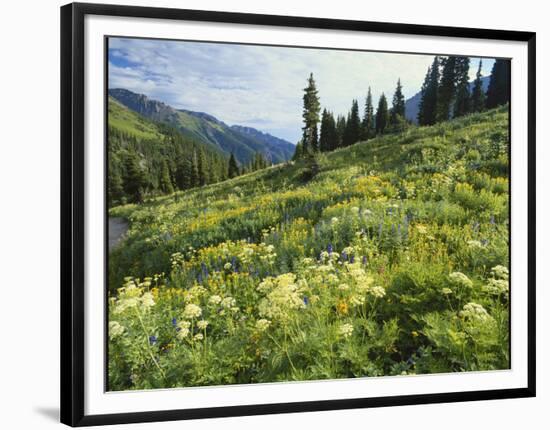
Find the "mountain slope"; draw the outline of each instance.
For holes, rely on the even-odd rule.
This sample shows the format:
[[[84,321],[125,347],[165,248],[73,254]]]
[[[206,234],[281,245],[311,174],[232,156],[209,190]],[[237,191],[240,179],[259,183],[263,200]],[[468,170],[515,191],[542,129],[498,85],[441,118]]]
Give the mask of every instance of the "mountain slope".
[[[246,163],[252,159],[257,152],[261,152],[266,158],[274,163],[286,161],[291,158],[294,152],[294,147],[291,143],[251,128],[236,126],[231,127],[209,114],[181,109],[179,110],[159,101],[153,100],[142,94],[138,94],[125,89],[110,89],[108,94],[130,109],[152,120],[168,124],[178,129],[183,135],[219,149],[228,155],[232,152],[240,163]]]
[[[406,100],[405,105],[405,112],[406,118],[414,123],[418,123],[417,119],[421,97],[421,92],[418,92],[412,97]],[[490,81],[490,76],[481,77],[482,81],[483,91],[486,92]],[[473,80],[470,84],[470,93],[473,88],[474,83]]]

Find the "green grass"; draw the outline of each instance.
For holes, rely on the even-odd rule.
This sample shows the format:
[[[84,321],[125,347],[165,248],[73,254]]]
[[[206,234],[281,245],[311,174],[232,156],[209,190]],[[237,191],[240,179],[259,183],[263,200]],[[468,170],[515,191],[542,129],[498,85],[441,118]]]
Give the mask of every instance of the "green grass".
[[[109,121],[109,126],[115,128],[128,135],[145,140],[160,140],[164,137],[158,130],[157,126],[152,122],[144,118],[120,104],[120,103],[111,97],[109,97],[108,109]]]
[[[317,167],[305,161],[280,165],[217,184],[157,198],[140,205],[129,205],[112,208],[109,215],[125,217],[130,223],[129,235],[111,255],[109,260],[110,320],[116,322],[111,340],[110,381],[113,389],[127,389],[278,381],[499,369],[508,368],[508,280],[503,268],[508,267],[508,111],[505,107],[430,127],[412,127],[398,135],[387,135],[316,157]],[[209,321],[207,328],[198,328],[202,319]],[[193,306],[199,306],[201,316],[193,315]]]

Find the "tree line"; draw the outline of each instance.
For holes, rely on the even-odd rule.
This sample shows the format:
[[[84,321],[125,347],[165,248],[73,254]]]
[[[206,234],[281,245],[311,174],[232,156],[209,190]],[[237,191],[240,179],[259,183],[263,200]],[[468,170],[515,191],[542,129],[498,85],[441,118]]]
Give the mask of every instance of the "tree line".
[[[371,89],[369,86],[362,114],[360,113],[358,100],[354,99],[347,115],[339,115],[335,117],[333,113],[325,108],[321,111],[318,92],[313,74],[309,75],[307,86],[304,90],[303,103],[303,119],[304,125],[302,139],[297,145],[294,157],[296,159],[320,152],[331,151],[341,147],[347,147],[359,141],[367,140],[382,134],[404,130],[407,125],[405,114],[405,99],[403,93],[403,89],[400,79],[398,79],[390,109],[385,93],[381,94],[375,112]]]
[[[142,203],[145,198],[165,194],[171,194],[178,190],[183,190],[218,182],[269,166],[263,154],[257,152],[247,165],[240,166],[233,154],[228,157],[226,155],[197,143],[185,137],[178,131],[162,124],[156,125],[163,136],[159,139],[140,139],[133,135],[112,127],[109,128],[108,147],[108,180],[107,193],[109,207],[127,203]]]
[[[333,113],[325,108],[321,111],[321,106],[317,87],[312,72],[307,81],[307,86],[304,90],[303,101],[303,118],[302,139],[297,144],[294,159],[303,158],[319,152],[331,151],[341,147],[347,147],[359,141],[365,141],[382,134],[400,132],[410,125],[405,114],[405,100],[400,79],[399,78],[389,107],[385,93],[380,95],[375,112],[371,89],[368,88],[363,111],[360,116],[358,100],[354,99],[350,110],[346,116],[340,115],[335,117]],[[476,76],[471,89],[469,79],[470,58],[455,56],[441,57],[437,55],[428,69],[421,91],[421,98],[417,117],[419,125],[428,125],[492,108],[510,102],[510,61],[497,59],[493,66],[487,91],[483,90],[482,73],[482,61],[480,60]]]
[[[496,107],[509,102],[510,98],[510,60],[497,59],[493,65],[487,91],[483,91],[482,73],[482,60],[479,61],[476,76],[471,89],[469,79],[470,57],[449,56],[445,57],[436,56],[427,71],[421,90],[421,98],[417,117],[419,125],[431,125],[454,118]]]

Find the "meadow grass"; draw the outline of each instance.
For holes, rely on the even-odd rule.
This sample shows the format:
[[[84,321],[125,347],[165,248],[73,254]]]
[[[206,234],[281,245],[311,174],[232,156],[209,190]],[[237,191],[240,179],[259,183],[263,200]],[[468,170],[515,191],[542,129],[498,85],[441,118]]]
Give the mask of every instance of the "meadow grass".
[[[509,236],[508,149],[508,106],[429,127],[411,127],[401,134],[387,135],[316,157],[314,174],[309,160],[278,165],[216,184],[153,199],[140,205],[128,205],[111,208],[110,216],[124,217],[131,224],[127,236],[109,256],[109,382],[111,390],[210,385],[501,369],[509,368],[508,295]]]

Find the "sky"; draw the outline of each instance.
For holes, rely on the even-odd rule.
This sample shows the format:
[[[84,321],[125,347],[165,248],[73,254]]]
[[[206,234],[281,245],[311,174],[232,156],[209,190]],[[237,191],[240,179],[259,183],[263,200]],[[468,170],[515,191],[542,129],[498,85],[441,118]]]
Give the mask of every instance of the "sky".
[[[302,98],[309,74],[313,73],[317,86],[321,106],[337,114],[348,114],[353,99],[358,99],[362,112],[368,87],[371,87],[375,106],[382,91],[387,95],[390,105],[397,80],[401,79],[405,98],[409,98],[419,91],[427,70],[433,59],[433,55],[424,55],[245,45],[234,44],[117,38],[109,38],[109,88],[124,88],[163,102],[175,108],[209,113],[229,125],[235,124],[252,127],[295,143],[300,139],[302,123]],[[488,76],[495,60],[483,59],[482,75]],[[472,57],[470,75],[471,79],[475,78],[479,60]]]

